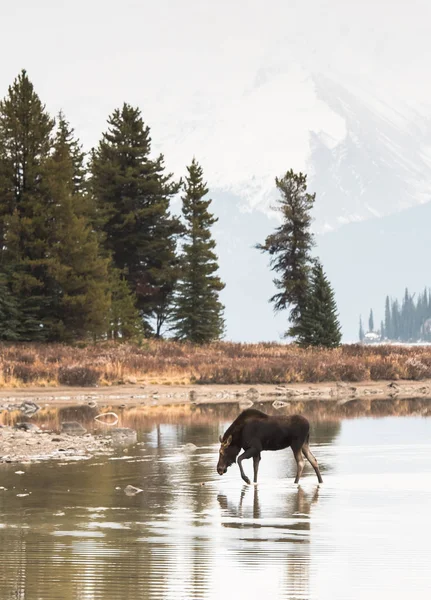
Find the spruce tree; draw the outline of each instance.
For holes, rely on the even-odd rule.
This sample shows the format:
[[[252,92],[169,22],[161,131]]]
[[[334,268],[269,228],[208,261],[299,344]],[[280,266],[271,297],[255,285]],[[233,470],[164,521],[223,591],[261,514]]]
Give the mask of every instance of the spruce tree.
[[[362,342],[364,341],[365,335],[363,327],[362,318],[360,315],[359,324],[359,341]]]
[[[47,113],[25,71],[22,71],[10,87],[7,95],[0,103],[0,236],[1,240],[0,261],[3,273],[9,273],[12,293],[20,299],[22,339],[45,339],[49,334],[54,297],[49,269],[50,260],[48,247],[52,223],[51,208],[43,186],[46,161],[52,149],[52,133],[54,122]]]
[[[338,347],[341,341],[341,329],[338,319],[337,308],[332,288],[326,276],[320,263],[317,260],[313,266],[305,307],[302,312],[301,318],[297,328],[297,342],[301,347],[316,346],[331,348]]]
[[[368,322],[369,332],[374,332],[374,318],[373,311],[374,310],[370,309],[369,321]]]
[[[52,156],[46,161],[43,185],[51,202],[52,225],[50,233],[50,256],[49,271],[56,294],[51,317],[50,339],[70,341],[90,336],[94,338],[104,336],[109,328],[108,317],[111,301],[108,273],[109,259],[101,256],[98,237],[85,213],[86,196],[83,187],[77,185],[74,146],[71,142],[66,122],[62,116],[59,123]]]
[[[151,159],[151,141],[149,127],[144,124],[139,110],[125,103],[121,110],[115,110],[108,120],[109,127],[92,156],[92,178],[91,183],[97,206],[97,224],[103,229],[106,250],[112,254],[115,267],[124,273],[134,294],[147,332],[152,330],[151,322],[156,321],[155,332],[159,336],[178,275],[178,259],[176,253],[176,241],[181,229],[179,220],[171,216],[169,210],[170,201],[179,189],[179,184],[173,181],[171,174],[166,174],[163,155]]]
[[[394,341],[400,341],[400,322],[401,318],[398,299],[397,299],[392,302],[391,312],[392,318],[393,336]]]
[[[57,133],[56,137],[57,145],[61,143],[67,150],[72,169],[72,194],[76,195],[85,193],[87,189],[87,173],[85,165],[85,154],[79,141],[75,136],[74,130],[66,119],[64,113],[60,110],[57,121]]]
[[[391,340],[393,339],[393,328],[391,315],[390,302],[389,296],[386,296],[385,307],[385,334],[388,339]]]
[[[219,220],[208,211],[212,200],[204,198],[208,193],[208,188],[203,179],[203,171],[200,165],[194,159],[187,169],[188,173],[183,187],[184,193],[182,200],[182,212],[185,222],[185,228],[183,250],[181,261],[180,281],[177,287],[175,309],[173,314],[174,330],[177,338],[197,343],[204,343],[219,339],[223,334],[224,330],[223,307],[219,300],[219,292],[225,287],[216,273],[218,269],[217,257],[214,251],[216,245],[211,235],[210,227]]]
[[[120,339],[125,340],[138,337],[143,333],[141,321],[136,306],[136,299],[130,290],[127,280],[122,272],[112,267],[110,275],[110,285],[112,293],[111,304],[109,315],[109,327],[108,338],[117,340]]]
[[[0,276],[0,340],[5,341],[15,341],[20,339],[21,331],[21,313],[18,298],[12,294],[7,276],[3,272]]]
[[[307,193],[307,176],[301,173],[297,174],[290,170],[281,178],[276,178],[276,184],[280,197],[275,208],[282,216],[282,222],[275,232],[267,237],[264,244],[257,244],[257,248],[270,254],[271,268],[279,275],[274,280],[274,284],[280,291],[270,298],[276,312],[290,307],[289,321],[291,325],[287,332],[287,336],[296,336],[298,332],[298,325],[305,306],[307,295],[308,279],[310,270],[311,250],[314,244],[313,236],[310,230],[311,222],[310,212],[315,200],[315,194]]]

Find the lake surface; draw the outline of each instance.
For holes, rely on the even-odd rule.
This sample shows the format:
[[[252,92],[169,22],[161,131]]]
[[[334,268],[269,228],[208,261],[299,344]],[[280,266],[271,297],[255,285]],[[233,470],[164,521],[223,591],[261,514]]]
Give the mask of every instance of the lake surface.
[[[33,600],[202,599],[313,599],[324,600],[429,598],[431,587],[431,418],[410,410],[411,415],[345,418],[345,407],[339,419],[333,411],[328,418],[323,413],[313,417],[311,443],[325,481],[320,487],[309,464],[299,486],[294,485],[295,464],[290,450],[262,454],[258,487],[244,485],[234,464],[222,478],[217,475],[218,437],[232,421],[232,406],[227,419],[222,410],[202,409],[197,416],[173,414],[167,419],[129,414],[120,424],[138,427],[139,444],[108,457],[95,457],[88,460],[0,466],[0,494],[0,598]],[[145,490],[136,496],[127,496],[123,489],[130,484]],[[252,461],[243,462],[246,472],[252,474]],[[430,414],[424,402],[418,412]],[[195,451],[184,448],[185,444],[196,444]]]

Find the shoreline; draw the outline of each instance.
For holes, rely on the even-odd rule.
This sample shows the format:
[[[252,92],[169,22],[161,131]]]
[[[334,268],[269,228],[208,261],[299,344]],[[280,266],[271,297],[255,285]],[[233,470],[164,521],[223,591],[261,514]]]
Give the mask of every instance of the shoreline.
[[[7,409],[10,404],[30,399],[39,404],[52,405],[78,404],[93,401],[106,402],[113,406],[124,405],[160,406],[178,404],[203,404],[236,403],[244,404],[257,401],[262,402],[298,400],[322,400],[343,403],[354,399],[375,398],[380,400],[398,398],[431,398],[431,379],[417,381],[372,381],[353,383],[327,382],[317,383],[300,383],[280,385],[266,384],[258,384],[251,386],[245,384],[175,385],[161,385],[149,384],[121,385],[101,387],[44,387],[0,388],[0,409]]]

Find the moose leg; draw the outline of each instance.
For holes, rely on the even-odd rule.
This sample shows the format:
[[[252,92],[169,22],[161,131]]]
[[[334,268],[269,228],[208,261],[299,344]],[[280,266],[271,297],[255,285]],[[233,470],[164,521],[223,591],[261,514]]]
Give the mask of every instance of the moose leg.
[[[293,451],[294,452],[294,456],[297,464],[297,473],[294,484],[295,483],[296,485],[299,481],[300,477],[301,477],[305,462],[303,458],[301,449],[298,449]]]
[[[316,458],[315,458],[310,449],[308,443],[304,443],[303,448],[302,446],[302,451],[304,455],[310,463],[315,471],[316,474],[318,479],[319,483],[323,483],[323,482]]]
[[[248,448],[243,454],[238,457],[237,461],[242,479],[248,484],[250,484],[250,480],[249,479],[245,474],[241,464],[244,459],[247,459],[258,455],[261,453],[255,448]]]
[[[261,458],[260,452],[258,455],[253,456],[254,475],[254,483],[257,483],[258,471],[259,465]]]

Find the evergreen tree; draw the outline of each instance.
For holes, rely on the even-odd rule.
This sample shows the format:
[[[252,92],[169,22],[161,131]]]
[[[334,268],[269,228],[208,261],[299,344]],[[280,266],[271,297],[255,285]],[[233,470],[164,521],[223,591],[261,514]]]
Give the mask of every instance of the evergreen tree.
[[[363,327],[362,318],[360,315],[359,326],[359,341],[362,342],[364,341],[365,335]]]
[[[85,214],[85,194],[82,188],[77,184],[74,148],[68,135],[65,120],[61,117],[54,145],[53,155],[46,162],[44,185],[52,203],[52,221],[49,272],[54,283],[56,294],[51,316],[50,339],[69,341],[84,338],[90,335],[95,338],[105,335],[109,326],[107,320],[111,302],[108,273],[109,259],[101,256],[98,238]]]
[[[287,336],[297,336],[298,328],[306,302],[311,256],[311,249],[314,245],[313,236],[310,230],[311,222],[310,212],[315,200],[315,194],[307,193],[307,176],[301,173],[295,174],[291,169],[281,178],[276,178],[276,185],[280,193],[280,197],[276,209],[281,213],[283,221],[273,234],[267,237],[264,244],[257,244],[257,248],[263,251],[268,252],[271,258],[271,268],[279,275],[274,280],[274,284],[280,291],[270,299],[276,311],[283,310],[290,306],[290,313],[289,317],[291,325],[287,332]]]
[[[11,86],[5,99],[0,102],[0,236],[1,240],[0,261],[2,271],[9,274],[12,293],[20,299],[22,339],[42,339],[49,335],[53,298],[52,281],[49,272],[49,259],[48,242],[52,225],[51,210],[43,185],[46,161],[52,149],[51,133],[54,123],[46,111],[35,91],[25,71],[22,71]]]
[[[392,303],[391,314],[392,315],[393,337],[394,341],[399,341],[400,339],[400,312],[398,300],[394,300]]]
[[[141,321],[136,306],[136,299],[131,292],[126,277],[117,269],[112,269],[111,274],[111,282],[112,296],[111,307],[109,315],[109,324],[110,322],[109,335],[109,339],[129,339],[138,337],[143,333]]]
[[[74,130],[66,119],[62,111],[60,111],[57,121],[57,134],[56,138],[57,142],[57,147],[60,143],[67,151],[72,168],[72,193],[75,195],[81,195],[85,193],[87,189],[86,177],[87,173],[85,165],[85,154],[80,143],[75,137]]]
[[[15,297],[11,292],[9,285],[8,279],[4,274],[0,274],[0,340],[5,341],[14,341],[20,339],[21,315],[18,298]]]
[[[386,296],[385,307],[385,334],[388,339],[393,339],[393,329],[391,315],[390,305],[390,301],[389,296]]]
[[[139,109],[124,104],[121,110],[116,110],[108,120],[109,128],[104,134],[92,158],[92,188],[97,205],[98,224],[102,227],[105,235],[105,248],[112,254],[115,267],[125,274],[137,301],[147,331],[151,331],[151,321],[156,320],[156,335],[160,334],[161,329],[178,275],[178,259],[176,253],[176,239],[181,230],[179,220],[169,214],[169,202],[179,189],[179,184],[172,181],[172,175],[166,173],[162,154],[154,159],[150,158],[151,142],[149,127],[144,125]]]
[[[204,343],[219,339],[224,333],[223,305],[219,302],[219,292],[225,287],[216,273],[218,269],[217,257],[214,251],[216,245],[211,235],[210,228],[218,220],[208,210],[211,204],[211,199],[203,199],[208,193],[208,186],[203,180],[203,170],[194,158],[191,164],[187,169],[188,173],[184,186],[184,194],[182,200],[182,212],[186,224],[181,265],[180,280],[177,288],[175,309],[173,317],[175,334],[178,338],[196,343]]]
[[[385,329],[383,319],[380,324],[380,336],[382,340],[384,339],[386,334],[385,333]]]
[[[341,328],[338,320],[337,309],[333,291],[320,263],[316,261],[313,267],[305,308],[302,311],[301,319],[297,327],[297,341],[299,345],[303,347],[314,346],[319,346],[331,348],[338,347],[341,341]]]
[[[371,308],[369,318],[369,331],[372,332],[374,331],[374,320],[373,311]]]

